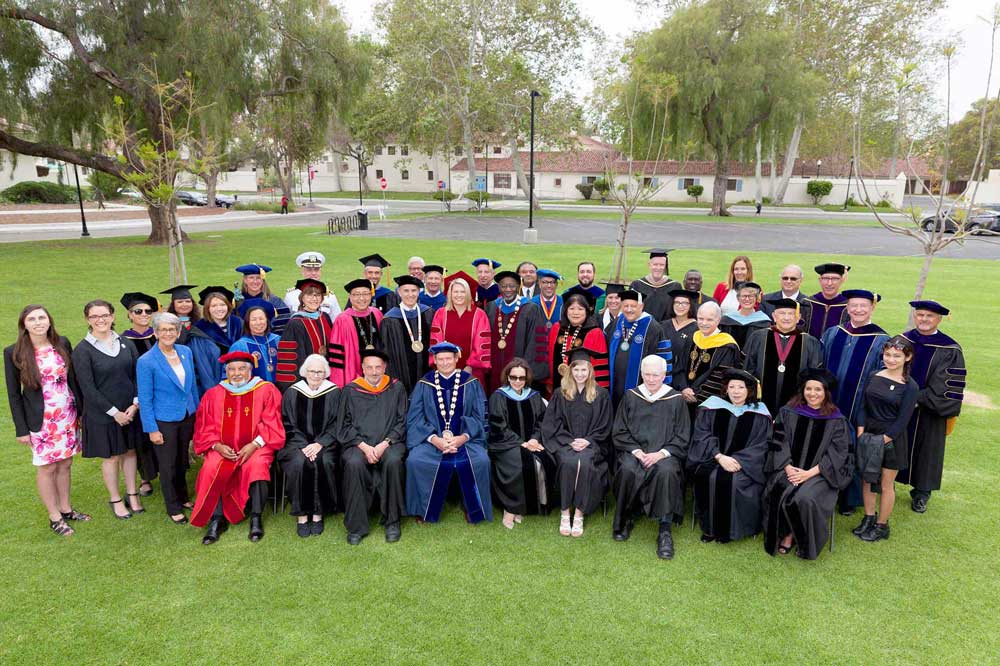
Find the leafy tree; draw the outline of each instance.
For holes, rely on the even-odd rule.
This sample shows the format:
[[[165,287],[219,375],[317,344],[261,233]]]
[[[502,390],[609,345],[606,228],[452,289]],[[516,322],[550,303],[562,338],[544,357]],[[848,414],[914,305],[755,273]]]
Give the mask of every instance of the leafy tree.
[[[100,195],[104,200],[108,200],[116,198],[120,195],[126,186],[126,182],[119,177],[95,170],[89,173],[88,180],[95,196]]]
[[[980,129],[981,119],[985,111],[988,120],[993,118],[993,129],[988,141],[992,149],[987,152],[982,173],[987,174],[990,169],[1000,169],[1000,103],[995,99],[982,98],[974,102],[971,108],[963,117],[948,128],[950,140],[950,168],[955,177],[962,179],[971,179],[981,144]],[[943,141],[944,129],[937,132],[926,144],[926,153],[932,160],[939,161],[943,156]]]
[[[694,198],[696,202],[699,202],[699,198],[704,192],[704,187],[701,185],[691,185],[686,188],[686,193],[690,196]]]
[[[813,200],[813,204],[818,204],[823,197],[828,196],[832,191],[833,185],[832,181],[812,179],[807,184],[807,193]]]
[[[575,189],[579,191],[585,200],[590,200],[592,196],[594,189],[594,185],[586,183],[580,183],[575,185]]]

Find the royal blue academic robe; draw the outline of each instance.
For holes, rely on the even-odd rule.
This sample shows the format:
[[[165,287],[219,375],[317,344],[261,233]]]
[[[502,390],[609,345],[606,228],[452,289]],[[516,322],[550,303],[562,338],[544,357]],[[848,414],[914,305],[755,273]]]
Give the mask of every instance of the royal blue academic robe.
[[[430,296],[423,291],[421,291],[419,298],[419,303],[428,307],[435,311],[445,306],[446,304],[447,296],[443,290],[434,296]]]
[[[278,346],[281,338],[272,332],[265,336],[243,336],[230,347],[230,351],[241,351],[249,353],[257,360],[252,372],[253,375],[271,383],[275,383],[275,370],[277,363]]]
[[[804,301],[809,304],[809,309],[803,308],[803,316],[808,315],[809,319],[805,323],[805,330],[815,338],[821,339],[825,331],[838,325],[844,317],[847,305],[847,298],[838,292],[832,299],[826,299],[820,292],[809,297],[805,297]]]
[[[476,298],[475,298],[477,306],[484,308],[486,304],[494,301],[500,297],[500,293],[498,284],[494,282],[490,287],[484,289],[482,286],[477,284],[476,289]]]
[[[446,424],[438,404],[434,372],[428,372],[413,390],[407,417],[407,456],[406,505],[407,513],[429,522],[438,522],[453,475],[457,475],[466,512],[470,523],[493,520],[490,490],[490,464],[486,444],[487,429],[485,392],[477,379],[465,371],[458,371],[449,378],[440,378],[444,410],[450,410],[453,390],[460,391],[450,423]],[[443,454],[427,440],[432,435],[441,435],[446,428],[457,435],[467,434],[471,439],[454,454]]]
[[[648,314],[642,313],[638,319],[627,350],[620,350],[623,339],[633,325],[626,320],[623,314],[619,314],[614,323],[608,344],[609,365],[609,384],[612,388],[612,396],[616,404],[624,393],[642,383],[640,368],[640,363],[645,356],[654,354],[664,359],[666,363],[666,371],[665,384],[673,385],[674,360],[671,340],[663,335],[661,326]],[[623,385],[620,377],[616,382],[616,372],[621,373],[621,360],[618,354],[627,354],[627,368]]]
[[[203,318],[198,320],[194,325],[211,339],[219,348],[220,355],[228,353],[232,344],[242,336],[243,320],[239,317],[235,315],[230,315],[225,331],[213,322],[208,319]]]

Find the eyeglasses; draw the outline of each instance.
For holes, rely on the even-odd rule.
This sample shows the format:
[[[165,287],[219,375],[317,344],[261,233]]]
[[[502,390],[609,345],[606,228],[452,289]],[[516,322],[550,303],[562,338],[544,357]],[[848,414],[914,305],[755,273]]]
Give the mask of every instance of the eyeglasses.
[[[757,296],[756,294],[739,294],[737,299],[744,300],[756,300]]]
[[[147,308],[135,308],[131,310],[131,314],[141,315],[145,315],[152,314],[152,310]]]
[[[802,279],[800,277],[790,276],[782,276],[781,279],[783,281],[798,281]]]
[[[830,282],[830,283],[839,281],[842,279],[841,276],[822,276],[818,279],[822,282]]]
[[[318,369],[320,370],[306,370],[307,375],[308,374],[315,374],[322,375],[329,374],[327,370]]]
[[[508,375],[508,379],[512,382],[517,381],[526,381],[526,375]]]
[[[101,314],[97,315],[90,315],[85,318],[89,321],[105,320],[113,318],[113,314]]]

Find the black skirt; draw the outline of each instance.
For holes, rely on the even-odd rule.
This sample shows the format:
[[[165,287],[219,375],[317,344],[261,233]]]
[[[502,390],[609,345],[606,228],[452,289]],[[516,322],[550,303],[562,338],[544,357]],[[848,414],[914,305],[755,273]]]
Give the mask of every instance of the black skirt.
[[[907,469],[909,457],[908,435],[905,429],[902,434],[885,447],[883,457],[882,468],[892,470]],[[866,421],[865,432],[880,435],[884,434],[889,424],[884,423],[869,416]]]
[[[92,420],[85,417],[83,425],[83,458],[108,458],[126,453],[137,448],[137,444],[142,436],[141,423],[137,416],[129,425],[121,426],[113,421],[109,423],[100,422],[96,423]]]

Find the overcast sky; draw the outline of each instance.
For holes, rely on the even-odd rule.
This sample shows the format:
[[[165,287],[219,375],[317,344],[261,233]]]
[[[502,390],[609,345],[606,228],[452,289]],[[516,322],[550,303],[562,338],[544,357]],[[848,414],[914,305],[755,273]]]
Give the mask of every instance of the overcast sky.
[[[955,36],[959,51],[952,68],[952,90],[951,117],[953,121],[961,117],[976,99],[983,97],[985,91],[987,66],[990,58],[990,25],[978,17],[989,17],[997,0],[949,0],[934,28],[938,37],[950,35]],[[576,0],[578,6],[612,39],[653,27],[659,19],[658,14],[641,16],[631,3],[620,3],[610,12],[608,0]],[[373,32],[372,0],[336,0],[344,9],[354,32]],[[990,94],[996,96],[1000,79],[1000,71],[994,71]],[[937,94],[943,107],[945,96],[945,85],[942,74]],[[581,90],[580,99],[590,90]],[[585,87],[587,78],[580,82]]]

